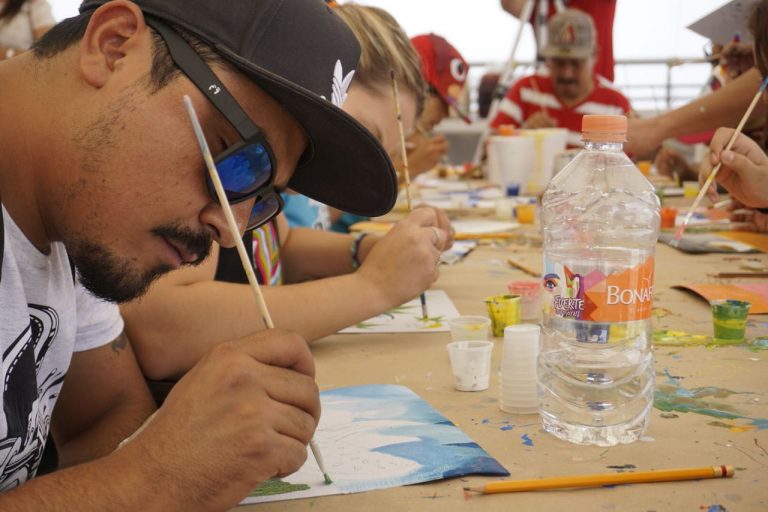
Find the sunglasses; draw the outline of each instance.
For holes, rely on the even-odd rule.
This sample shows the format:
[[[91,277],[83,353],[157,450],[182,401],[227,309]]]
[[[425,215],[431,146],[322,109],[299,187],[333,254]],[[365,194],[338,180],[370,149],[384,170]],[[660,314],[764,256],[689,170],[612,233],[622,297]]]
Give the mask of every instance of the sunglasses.
[[[145,16],[147,24],[158,32],[167,45],[170,56],[177,66],[208,99],[236,130],[242,140],[215,157],[214,161],[227,198],[232,205],[255,198],[255,202],[250,214],[246,230],[252,230],[264,224],[277,215],[283,209],[283,201],[274,185],[275,160],[271,147],[261,132],[205,62],[179,34],[163,23],[152,17]],[[206,171],[205,178],[209,192],[213,198],[217,199],[215,188],[210,176]]]

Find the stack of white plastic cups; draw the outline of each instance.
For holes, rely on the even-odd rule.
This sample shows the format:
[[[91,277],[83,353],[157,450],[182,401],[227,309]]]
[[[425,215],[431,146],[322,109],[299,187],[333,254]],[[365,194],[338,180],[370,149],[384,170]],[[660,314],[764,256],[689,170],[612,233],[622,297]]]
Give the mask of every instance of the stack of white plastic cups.
[[[503,352],[500,373],[500,410],[515,414],[532,414],[538,412],[537,384],[537,359],[539,348],[540,326],[535,324],[518,324],[505,327],[504,331]]]

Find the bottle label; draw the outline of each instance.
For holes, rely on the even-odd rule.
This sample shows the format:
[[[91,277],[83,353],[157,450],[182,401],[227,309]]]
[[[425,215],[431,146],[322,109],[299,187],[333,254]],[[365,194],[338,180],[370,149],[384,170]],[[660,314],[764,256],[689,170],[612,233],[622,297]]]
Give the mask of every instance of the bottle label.
[[[596,322],[625,322],[649,319],[652,312],[654,257],[650,255],[644,262],[625,270],[607,275],[596,269],[586,273],[575,273],[566,265],[545,258],[545,270],[543,279],[544,295],[544,314],[549,316]]]

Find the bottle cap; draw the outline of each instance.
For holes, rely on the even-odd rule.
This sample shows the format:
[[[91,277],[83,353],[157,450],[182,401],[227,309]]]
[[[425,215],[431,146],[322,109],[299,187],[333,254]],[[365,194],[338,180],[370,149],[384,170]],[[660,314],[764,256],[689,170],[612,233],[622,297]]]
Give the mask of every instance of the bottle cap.
[[[626,141],[627,123],[627,119],[625,116],[609,115],[584,115],[582,119],[582,140],[587,141],[622,142]]]

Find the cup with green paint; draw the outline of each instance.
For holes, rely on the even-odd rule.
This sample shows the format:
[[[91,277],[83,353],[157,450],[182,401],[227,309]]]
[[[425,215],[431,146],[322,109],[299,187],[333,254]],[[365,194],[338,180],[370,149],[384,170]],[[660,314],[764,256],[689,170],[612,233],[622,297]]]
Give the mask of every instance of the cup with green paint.
[[[746,301],[731,299],[725,299],[723,300],[714,300],[710,302],[712,308],[714,332],[714,339],[717,341],[742,341],[745,337],[745,331],[750,302]]]

